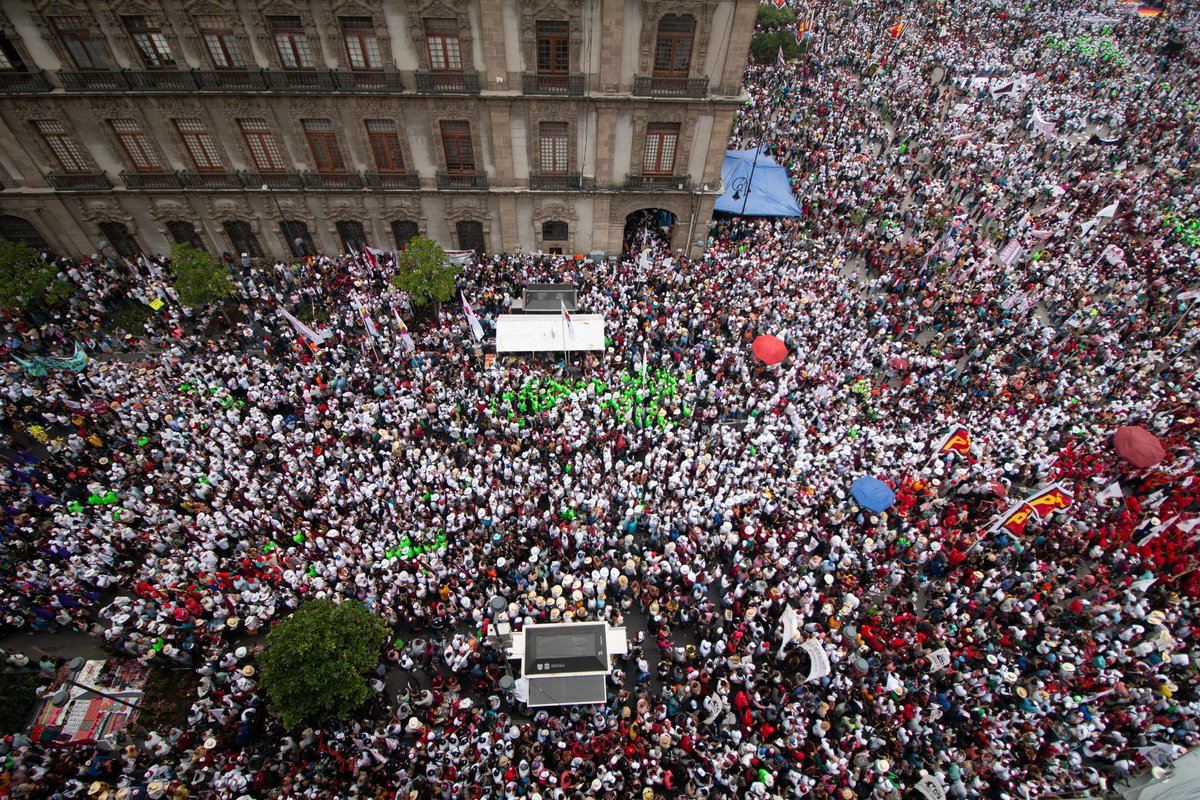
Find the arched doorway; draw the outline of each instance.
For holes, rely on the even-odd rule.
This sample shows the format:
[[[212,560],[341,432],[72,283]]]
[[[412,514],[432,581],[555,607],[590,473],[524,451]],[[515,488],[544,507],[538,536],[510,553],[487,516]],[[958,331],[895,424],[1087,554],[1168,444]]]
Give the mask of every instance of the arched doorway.
[[[626,254],[632,251],[652,247],[669,252],[673,230],[676,223],[676,215],[671,211],[655,208],[647,208],[634,211],[626,216],[623,238],[622,253]]]
[[[40,253],[50,251],[50,247],[35,226],[25,218],[9,215],[0,215],[0,238],[9,241],[27,245]]]

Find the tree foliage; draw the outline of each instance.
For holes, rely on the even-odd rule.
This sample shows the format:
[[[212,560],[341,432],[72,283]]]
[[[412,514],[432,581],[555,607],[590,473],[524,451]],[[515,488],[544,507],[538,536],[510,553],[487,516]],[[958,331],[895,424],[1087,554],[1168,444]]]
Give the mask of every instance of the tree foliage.
[[[210,254],[189,244],[179,243],[171,247],[171,268],[174,278],[174,288],[181,304],[189,308],[201,306],[228,297],[233,289],[227,273]]]
[[[279,715],[287,728],[295,728],[306,720],[315,722],[343,719],[362,706],[373,694],[366,675],[378,664],[381,646],[390,632],[388,626],[359,603],[351,601],[336,604],[328,600],[315,600],[302,604],[292,615],[275,626],[266,637],[267,647],[261,658],[262,682],[267,694],[269,709]]]
[[[74,293],[74,286],[68,281],[58,278],[58,270],[54,265],[41,262],[36,251],[22,243],[3,241],[0,245],[0,308],[10,311],[25,311],[35,307],[55,306],[66,301]]]
[[[763,3],[758,6],[756,24],[758,29],[765,31],[770,31],[794,26],[796,19],[796,14],[792,9],[786,6],[782,9],[776,8],[773,4]]]
[[[803,56],[807,51],[807,46],[798,44],[795,39],[797,20],[795,12],[787,7],[778,10],[773,4],[761,4],[758,9],[756,31],[751,41],[750,52],[754,62],[760,64],[770,64],[776,61],[781,47],[786,60],[791,60]]]
[[[398,255],[396,274],[392,283],[411,297],[415,305],[422,305],[431,301],[444,302],[452,298],[455,292],[455,279],[461,269],[449,262],[446,253],[436,242],[424,237],[414,237]]]

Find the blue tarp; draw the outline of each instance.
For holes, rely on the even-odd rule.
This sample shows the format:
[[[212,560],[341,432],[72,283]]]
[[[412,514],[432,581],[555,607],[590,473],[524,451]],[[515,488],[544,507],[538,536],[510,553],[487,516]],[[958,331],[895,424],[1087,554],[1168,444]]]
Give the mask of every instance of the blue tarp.
[[[851,494],[860,506],[875,512],[882,512],[895,503],[895,494],[884,482],[876,478],[868,476],[863,476],[852,482],[850,489]]]
[[[725,192],[717,198],[714,209],[718,212],[749,216],[792,217],[801,216],[801,210],[793,196],[786,169],[765,153],[760,152],[755,164],[756,149],[738,151],[734,150],[727,151],[722,168],[722,179]]]

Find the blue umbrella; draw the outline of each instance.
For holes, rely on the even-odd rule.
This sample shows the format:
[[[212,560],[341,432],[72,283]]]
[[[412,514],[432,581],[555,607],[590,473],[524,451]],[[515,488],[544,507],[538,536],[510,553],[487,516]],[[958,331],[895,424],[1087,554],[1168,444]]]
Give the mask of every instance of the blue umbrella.
[[[853,481],[850,488],[851,495],[860,505],[870,511],[881,512],[891,507],[895,501],[895,493],[882,481],[874,477],[862,476]]]

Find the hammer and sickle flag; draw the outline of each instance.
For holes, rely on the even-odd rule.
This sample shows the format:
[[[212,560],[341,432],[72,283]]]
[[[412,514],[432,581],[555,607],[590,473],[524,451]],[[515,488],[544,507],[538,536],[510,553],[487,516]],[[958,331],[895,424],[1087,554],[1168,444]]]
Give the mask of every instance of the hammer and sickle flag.
[[[1026,501],[1042,519],[1049,517],[1054,511],[1070,507],[1073,503],[1073,496],[1069,493],[1059,484],[1054,484]]]
[[[949,452],[955,452],[962,456],[969,456],[971,446],[971,432],[965,425],[955,425],[943,438],[938,448],[939,455]]]
[[[1023,503],[1017,508],[1001,519],[997,528],[1002,528],[1017,536],[1023,535],[1026,524],[1030,515],[1035,514],[1034,508],[1027,503]]]

